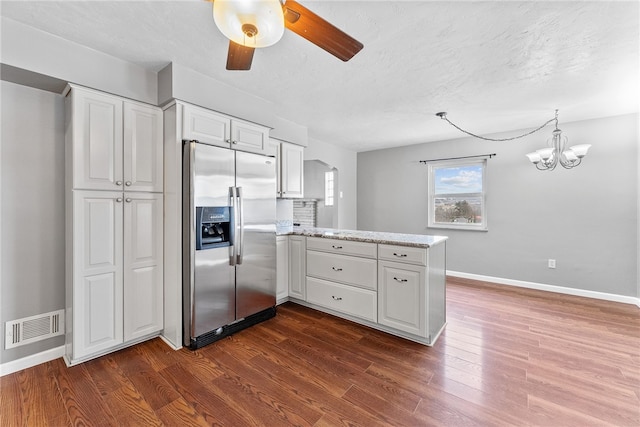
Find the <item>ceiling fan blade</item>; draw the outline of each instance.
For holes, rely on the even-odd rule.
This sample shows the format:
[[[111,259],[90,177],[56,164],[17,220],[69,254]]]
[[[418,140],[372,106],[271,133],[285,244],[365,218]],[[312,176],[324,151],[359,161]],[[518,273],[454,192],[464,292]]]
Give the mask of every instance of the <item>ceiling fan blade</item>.
[[[286,0],[283,7],[285,22],[285,27],[325,50],[345,62],[349,60],[363,48],[363,44],[353,38],[300,4],[293,0]]]
[[[226,68],[228,70],[250,70],[255,49],[250,47],[246,47],[242,45],[236,43],[230,40],[229,45]]]

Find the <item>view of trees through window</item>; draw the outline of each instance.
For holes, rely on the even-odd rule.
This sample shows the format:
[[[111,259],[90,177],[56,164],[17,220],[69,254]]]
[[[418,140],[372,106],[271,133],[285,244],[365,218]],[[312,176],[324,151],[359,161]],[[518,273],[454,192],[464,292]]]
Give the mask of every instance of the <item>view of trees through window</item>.
[[[483,178],[485,161],[480,161],[453,164],[447,163],[432,165],[430,169],[431,189],[431,212],[430,225],[435,226],[447,226],[464,228],[465,224],[473,228],[481,228],[486,226],[484,216],[484,197]]]

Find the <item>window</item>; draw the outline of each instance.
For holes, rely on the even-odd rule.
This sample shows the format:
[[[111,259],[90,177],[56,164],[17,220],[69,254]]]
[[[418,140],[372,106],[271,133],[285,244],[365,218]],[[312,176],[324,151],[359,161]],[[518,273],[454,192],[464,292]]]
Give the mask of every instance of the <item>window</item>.
[[[334,206],[334,171],[330,171],[325,173],[325,206]]]
[[[461,160],[429,163],[429,210],[428,227],[441,228],[475,230],[487,230],[487,219],[485,201],[486,189],[485,174],[486,160],[460,161]]]

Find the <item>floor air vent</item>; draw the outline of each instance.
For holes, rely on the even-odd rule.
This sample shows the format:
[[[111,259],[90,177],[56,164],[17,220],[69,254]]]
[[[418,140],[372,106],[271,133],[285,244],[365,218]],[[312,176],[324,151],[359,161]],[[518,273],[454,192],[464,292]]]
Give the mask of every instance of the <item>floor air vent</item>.
[[[6,322],[5,343],[5,349],[9,349],[56,336],[64,334],[64,309],[56,311]]]

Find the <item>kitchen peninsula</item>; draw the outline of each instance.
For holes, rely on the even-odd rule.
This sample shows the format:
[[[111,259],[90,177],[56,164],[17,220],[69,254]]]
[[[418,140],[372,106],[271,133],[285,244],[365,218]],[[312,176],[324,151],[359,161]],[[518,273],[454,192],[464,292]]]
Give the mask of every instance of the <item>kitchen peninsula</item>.
[[[278,233],[281,245],[286,240],[287,267],[279,269],[278,275],[287,275],[288,300],[430,346],[434,344],[446,324],[446,236],[437,236],[305,227],[278,227]]]

